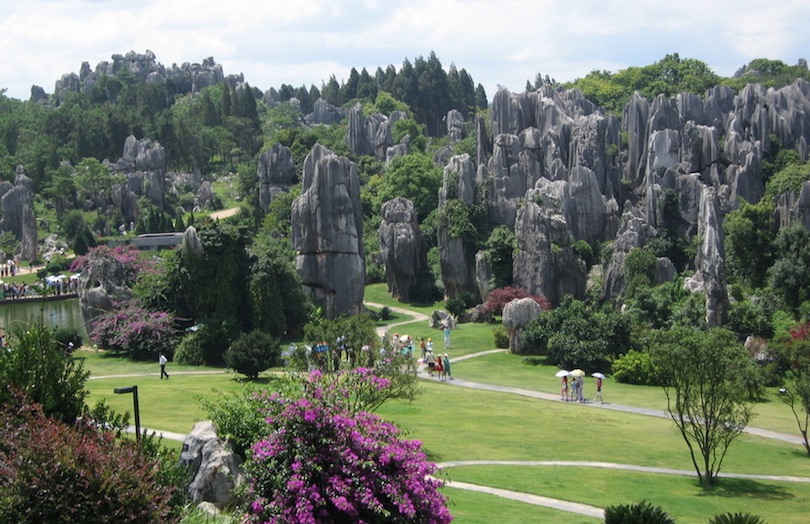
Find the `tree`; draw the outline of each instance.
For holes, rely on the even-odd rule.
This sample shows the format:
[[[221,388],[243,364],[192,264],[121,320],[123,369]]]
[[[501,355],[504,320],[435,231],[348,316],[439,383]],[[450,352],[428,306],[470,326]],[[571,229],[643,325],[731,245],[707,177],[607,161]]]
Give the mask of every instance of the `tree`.
[[[810,322],[804,322],[793,328],[790,332],[790,336],[784,341],[777,342],[782,356],[788,363],[784,386],[779,391],[779,397],[781,401],[790,407],[794,416],[806,450],[810,456],[810,443],[808,439],[808,427],[810,423]]]
[[[739,208],[729,213],[723,222],[724,240],[727,267],[730,274],[755,288],[759,288],[766,284],[767,269],[774,263],[774,236],[776,228],[773,219],[773,202],[767,199],[762,199],[758,204],[752,204],[742,201]]]
[[[568,294],[557,308],[546,311],[527,325],[522,335],[524,343],[542,353],[547,352],[549,362],[567,369],[579,367],[587,371],[608,370],[612,359],[628,350],[630,346],[630,319],[607,306],[600,309],[574,299]]]
[[[653,365],[661,372],[668,404],[668,412],[686,443],[700,482],[706,485],[715,484],[724,458],[731,444],[743,431],[753,416],[751,402],[745,398],[743,379],[753,362],[745,349],[730,330],[715,327],[707,332],[677,327],[669,330],[652,333],[649,349]]]
[[[265,331],[274,336],[296,333],[300,333],[308,319],[310,303],[301,285],[300,277],[295,268],[294,255],[288,244],[267,235],[259,235],[251,249],[251,267],[249,279],[249,287],[250,301],[253,319],[252,325]]]
[[[776,261],[768,271],[771,286],[775,288],[781,292],[787,305],[796,311],[801,303],[810,299],[810,232],[801,223],[795,222],[779,232],[776,239]]]
[[[484,244],[486,261],[490,264],[493,273],[491,286],[494,288],[499,288],[512,285],[513,279],[513,257],[516,246],[516,237],[512,229],[504,225],[499,225],[492,232]]]
[[[75,180],[76,186],[82,197],[90,200],[96,202],[106,197],[114,184],[123,182],[123,175],[111,175],[108,167],[94,158],[90,157],[82,160],[78,165],[76,169],[77,174]]]
[[[378,193],[375,201],[375,207],[378,211],[384,203],[397,197],[403,197],[412,200],[420,222],[425,218],[430,211],[438,207],[438,192],[441,186],[442,171],[433,162],[431,158],[423,154],[410,154],[394,158],[378,188]]]
[[[81,415],[88,392],[85,388],[85,382],[89,374],[81,362],[66,356],[66,349],[57,342],[54,332],[39,321],[31,325],[19,325],[11,333],[9,340],[9,347],[0,351],[0,381],[4,386],[0,391],[0,405],[4,405],[11,400],[12,391],[16,390],[26,395],[31,401],[41,405],[45,414],[56,419],[72,424]]]

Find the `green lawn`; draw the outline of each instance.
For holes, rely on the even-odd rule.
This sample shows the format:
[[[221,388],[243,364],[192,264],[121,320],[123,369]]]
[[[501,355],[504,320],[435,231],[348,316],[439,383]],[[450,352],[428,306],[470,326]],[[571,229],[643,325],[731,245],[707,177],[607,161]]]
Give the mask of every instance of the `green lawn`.
[[[421,440],[430,459],[438,463],[463,460],[562,461],[597,461],[693,471],[687,448],[670,420],[553,401],[546,401],[504,393],[466,389],[433,380],[421,383],[422,393],[414,403],[386,403],[377,414],[398,424],[406,438]],[[451,480],[497,487],[604,507],[612,504],[651,501],[678,518],[678,522],[705,522],[712,515],[729,511],[752,512],[771,522],[804,522],[810,503],[810,483],[723,479],[718,487],[706,490],[698,486],[694,474],[684,477],[580,467],[483,465],[450,467],[440,474]],[[91,351],[79,352],[94,376],[147,372],[150,376],[89,380],[90,404],[103,397],[117,410],[132,410],[132,396],[112,394],[113,387],[138,384],[142,426],[184,433],[203,415],[198,398],[215,395],[214,390],[233,391],[243,387],[237,375],[222,372],[214,375],[181,375],[180,371],[195,369],[169,363],[170,380],[159,380],[157,363],[133,363]],[[723,472],[810,477],[810,460],[800,445],[744,435],[733,444],[724,463]],[[453,363],[453,375],[468,380],[555,393],[560,392],[554,366],[525,364],[523,357],[501,352]],[[450,508],[459,523],[509,522],[599,522],[593,519],[449,487],[444,490],[450,498]],[[666,401],[661,388],[623,385],[609,379],[605,382],[604,401],[664,410]],[[462,325],[453,333],[450,353],[453,358],[494,348],[493,325]],[[755,426],[797,435],[789,409],[776,400],[758,405]],[[435,346],[444,353],[441,332],[429,329],[424,321],[393,328],[415,338],[432,336]],[[370,301],[410,309],[385,297],[385,286],[371,286],[365,298]],[[263,383],[272,389],[272,375],[264,374]],[[428,314],[435,306],[423,305],[418,311]],[[586,395],[593,396],[592,383],[586,381]],[[387,323],[408,320],[404,315]]]

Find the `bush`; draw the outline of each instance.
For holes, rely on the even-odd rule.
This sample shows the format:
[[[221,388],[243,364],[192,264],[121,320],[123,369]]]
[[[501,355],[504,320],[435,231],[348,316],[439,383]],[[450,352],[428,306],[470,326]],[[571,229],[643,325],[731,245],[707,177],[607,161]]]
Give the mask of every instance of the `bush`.
[[[40,404],[46,415],[68,423],[76,420],[82,413],[87,392],[85,382],[89,374],[81,362],[65,356],[65,347],[57,341],[52,330],[39,322],[29,326],[19,326],[13,330],[9,339],[9,351],[0,351],[0,383],[4,385],[0,390],[0,406],[10,401],[12,395],[11,391],[15,389],[28,396],[32,402]]]
[[[14,401],[3,404],[0,413],[0,522],[32,523],[52,522],[84,524],[176,522],[169,504],[174,489],[156,482],[158,471],[156,462],[145,457],[136,441],[115,439],[113,434],[82,423],[66,424],[47,417],[39,406],[17,397]]]
[[[605,509],[605,524],[674,524],[675,520],[660,507],[652,505],[645,501],[637,504],[607,506]]]
[[[253,500],[249,506],[251,513],[244,522],[304,522],[321,523],[331,522],[448,523],[453,519],[439,490],[441,482],[431,477],[436,468],[426,458],[418,441],[401,440],[396,427],[367,412],[353,412],[335,396],[328,394],[319,382],[320,373],[315,373],[305,396],[293,401],[276,394],[265,398],[265,409],[269,426],[266,438],[253,446],[252,460],[248,464],[248,473],[251,480],[249,495]]]
[[[385,306],[383,307],[382,307],[379,313],[379,319],[385,321],[385,320],[389,320],[391,318],[392,312],[390,308],[386,306]]]
[[[466,311],[466,307],[464,299],[460,297],[455,297],[447,300],[445,304],[448,312],[456,318],[460,318],[464,313]]]
[[[153,312],[133,304],[129,304],[123,308],[106,312],[97,317],[94,328],[90,336],[91,342],[111,351],[126,354],[131,358],[137,360],[152,360],[160,353],[170,356],[174,354],[176,334],[173,325],[173,315],[165,312]]]
[[[236,372],[244,375],[249,379],[256,379],[262,371],[279,364],[281,350],[279,344],[279,340],[260,330],[254,330],[248,333],[244,333],[237,338],[225,353],[224,357],[226,365]]]
[[[725,514],[717,515],[710,519],[708,524],[766,524],[766,521],[756,515],[745,513],[729,513]]]
[[[203,340],[199,332],[192,332],[182,337],[175,350],[174,359],[178,364],[199,366],[205,364],[205,349],[202,344]]]
[[[494,335],[495,347],[501,349],[509,349],[509,341],[507,332],[505,328],[501,325],[494,328],[493,331]]]
[[[542,296],[533,295],[524,289],[512,286],[492,290],[489,294],[484,305],[484,309],[494,315],[501,315],[505,305],[515,299],[525,298],[529,297],[534,299],[540,305],[543,310],[548,310],[550,306],[549,302]]]
[[[662,386],[660,378],[653,366],[649,353],[641,351],[631,350],[614,360],[612,367],[613,376],[618,382],[630,384]]]

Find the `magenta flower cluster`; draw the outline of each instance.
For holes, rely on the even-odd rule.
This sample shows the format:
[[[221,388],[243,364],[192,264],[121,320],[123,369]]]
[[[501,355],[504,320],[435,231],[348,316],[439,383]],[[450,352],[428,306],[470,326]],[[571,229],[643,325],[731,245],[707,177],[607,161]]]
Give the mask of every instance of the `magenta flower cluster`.
[[[104,313],[97,317],[94,328],[90,335],[91,342],[101,347],[115,352],[124,353],[137,360],[146,360],[156,358],[158,352],[172,353],[175,339],[174,316],[168,313],[150,311],[130,302],[113,310]]]
[[[339,522],[366,523],[449,523],[453,518],[446,506],[446,498],[439,492],[442,482],[434,478],[435,464],[428,462],[419,441],[400,439],[397,427],[366,411],[352,412],[347,405],[343,384],[333,381],[324,381],[325,376],[315,371],[305,387],[305,395],[295,401],[276,394],[264,397],[267,421],[271,428],[269,436],[254,445],[248,467],[251,478],[251,505],[247,523],[310,523],[315,524]],[[361,374],[370,377],[364,370]]]
[[[131,246],[118,246],[112,247],[105,245],[101,245],[92,248],[85,256],[78,256],[72,262],[70,268],[70,272],[82,272],[89,263],[94,259],[103,260],[112,260],[125,270],[129,281],[133,282],[140,272],[151,270],[155,264],[150,258],[140,257],[137,249]]]

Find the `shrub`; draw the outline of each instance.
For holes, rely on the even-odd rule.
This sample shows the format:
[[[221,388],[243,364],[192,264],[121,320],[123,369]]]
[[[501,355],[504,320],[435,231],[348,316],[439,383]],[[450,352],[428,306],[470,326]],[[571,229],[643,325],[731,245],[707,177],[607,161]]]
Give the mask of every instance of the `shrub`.
[[[179,364],[199,366],[205,364],[205,350],[202,343],[203,340],[199,332],[193,332],[183,336],[176,348],[174,356],[174,360]]]
[[[106,312],[97,317],[94,328],[90,336],[91,342],[111,351],[126,354],[131,358],[137,360],[152,360],[159,352],[169,356],[173,355],[176,335],[173,325],[173,315],[165,312],[153,312],[132,303],[120,309]]]
[[[633,350],[631,350],[614,360],[612,364],[612,370],[614,378],[619,382],[623,383],[641,385],[661,385],[660,379],[653,366],[649,353]]]
[[[13,402],[3,404],[0,415],[0,522],[30,523],[53,522],[86,524],[127,522],[131,523],[176,522],[169,505],[174,489],[156,482],[157,464],[143,455],[137,442],[130,440],[116,440],[112,433],[98,431],[95,427],[79,423],[72,425],[63,423],[47,417],[39,406],[17,397]]]
[[[613,358],[625,352],[630,345],[631,323],[626,316],[607,305],[601,308],[594,307],[567,295],[559,306],[552,310],[545,311],[538,317],[529,322],[521,335],[523,343],[532,350],[541,353],[547,351],[549,363],[566,369],[577,368],[605,371],[609,369]]]
[[[716,515],[710,519],[708,524],[766,524],[766,521],[760,517],[756,515],[745,513],[728,513],[726,514]]]
[[[383,307],[382,307],[379,313],[379,319],[385,321],[385,320],[389,320],[391,318],[392,312],[390,308],[386,306],[385,306]]]
[[[292,401],[276,394],[265,398],[265,407],[269,428],[267,437],[253,446],[248,469],[251,480],[249,494],[253,500],[246,523],[268,522],[276,523],[295,522],[325,523],[330,522],[401,522],[446,523],[452,520],[444,497],[438,490],[442,483],[431,476],[435,471],[435,465],[428,462],[419,442],[400,439],[396,427],[367,412],[353,413],[337,398],[326,393],[319,383],[320,373],[315,373],[307,395]]]
[[[0,351],[0,381],[5,387],[0,388],[0,406],[11,400],[11,390],[16,389],[28,396],[32,401],[41,405],[44,413],[48,416],[67,422],[73,422],[81,415],[87,393],[85,382],[89,374],[81,362],[65,356],[65,347],[57,341],[52,330],[39,322],[29,326],[18,326],[13,330],[9,339],[9,351]]]
[[[280,351],[279,340],[260,330],[254,330],[248,333],[244,333],[237,338],[225,353],[224,357],[226,365],[236,372],[244,375],[249,379],[256,379],[262,371],[274,366],[280,362]]]
[[[605,524],[674,524],[675,520],[660,507],[652,505],[645,500],[637,504],[619,505],[608,506],[605,510]]]
[[[216,390],[218,397],[213,400],[202,397],[199,398],[203,409],[216,426],[220,437],[227,439],[233,451],[245,459],[251,446],[267,435],[268,427],[265,421],[265,417],[260,410],[263,406],[263,402],[252,385],[245,385],[242,391],[224,393]]]
[[[495,347],[501,349],[509,349],[509,341],[507,332],[505,328],[501,325],[494,327],[493,331],[494,335]]]
[[[542,296],[533,295],[524,289],[512,286],[492,290],[487,297],[484,307],[485,310],[495,315],[501,315],[505,305],[515,299],[527,298],[528,297],[532,298],[540,305],[543,310],[548,310],[550,306],[549,302]]]
[[[460,318],[464,313],[466,311],[466,307],[464,299],[460,297],[454,297],[447,300],[445,304],[448,312],[456,318]]]

